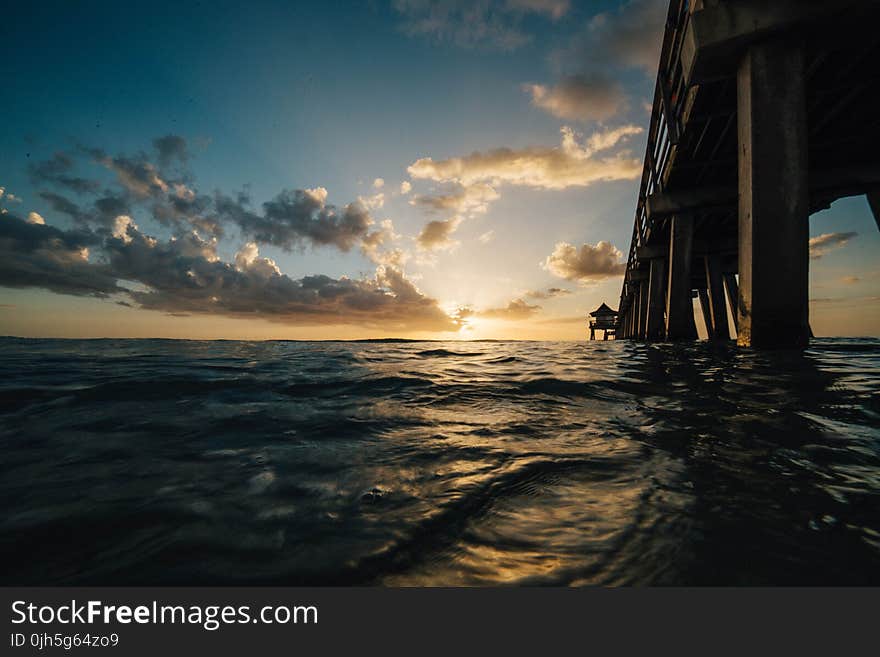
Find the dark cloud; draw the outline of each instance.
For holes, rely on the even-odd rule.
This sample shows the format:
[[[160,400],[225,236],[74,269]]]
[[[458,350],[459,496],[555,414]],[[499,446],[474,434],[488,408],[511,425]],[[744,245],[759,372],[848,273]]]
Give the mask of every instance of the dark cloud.
[[[0,286],[45,288],[63,294],[113,296],[116,303],[160,311],[169,314],[206,314],[258,318],[290,324],[347,324],[401,330],[457,330],[461,324],[441,309],[437,301],[422,294],[400,269],[407,255],[389,246],[397,237],[389,220],[376,224],[363,204],[358,201],[339,208],[328,203],[324,188],[283,191],[255,212],[246,193],[200,195],[190,182],[189,173],[176,168],[173,177],[162,167],[188,161],[184,139],[170,135],[153,141],[160,167],[143,154],[111,156],[101,149],[79,147],[74,155],[99,164],[116,175],[95,201],[74,201],[62,192],[72,186],[62,179],[76,164],[72,156],[59,154],[33,173],[47,188],[39,193],[54,212],[73,219],[74,229],[65,231],[46,225],[42,216],[31,212],[30,223],[11,215],[0,218]],[[346,252],[356,247],[378,266],[373,277],[356,279],[310,276],[295,280],[285,275],[271,259],[259,256],[258,244],[271,244],[288,250],[304,246],[331,246]],[[231,224],[250,240],[230,262],[222,261],[217,252],[218,239]],[[171,238],[163,241],[141,231],[134,220],[145,216],[173,229]],[[86,188],[100,187],[97,181]]]
[[[186,187],[180,187],[178,191],[156,201],[151,208],[152,215],[160,224],[171,227],[177,232],[181,232],[193,227],[207,235],[222,237],[225,231],[220,219],[213,214],[213,199],[207,195],[200,195]]]
[[[54,211],[68,216],[78,223],[85,223],[89,221],[90,215],[84,211],[75,203],[66,197],[53,192],[44,191],[39,193],[40,197],[47,201]]]
[[[567,46],[555,52],[552,58],[561,70],[572,72],[598,71],[620,68],[642,68],[651,78],[656,73],[664,31],[668,3],[658,0],[632,0],[624,3],[615,11],[604,12],[596,15],[571,39]]]
[[[436,220],[428,222],[423,228],[416,240],[420,248],[427,250],[439,250],[449,248],[457,244],[450,238],[461,222],[460,218],[456,217],[448,220]]]
[[[667,3],[660,0],[631,0],[620,5],[617,10],[600,13],[594,16],[562,47],[554,51],[550,57],[559,81],[550,85],[532,84],[525,87],[531,95],[533,104],[560,118],[583,121],[607,121],[628,110],[630,103],[619,80],[626,70],[640,69],[651,78],[656,74],[665,26]]]
[[[380,266],[373,278],[359,280],[318,275],[295,280],[283,274],[271,259],[260,257],[256,244],[247,244],[230,263],[219,259],[216,239],[204,239],[192,232],[163,242],[141,233],[128,216],[117,222],[112,235],[103,237],[86,230],[63,231],[47,225],[31,223],[9,213],[0,218],[0,286],[17,288],[30,287],[44,288],[60,294],[105,297],[113,295],[117,303],[175,314],[205,314],[255,318],[295,325],[348,324],[405,331],[410,330],[455,331],[461,324],[442,310],[436,300],[424,295],[396,267]],[[132,289],[125,281],[136,284]]]
[[[28,222],[9,213],[0,218],[0,286],[15,288],[43,288],[60,294],[105,297],[119,290],[115,278],[106,265],[92,264],[89,260],[89,248],[99,240],[94,234],[84,231],[62,231],[50,226]]]
[[[108,239],[107,249],[112,270],[121,278],[138,282],[147,287],[145,291],[129,291],[129,295],[140,307],[172,313],[198,313],[257,318],[297,325],[324,324],[350,324],[406,330],[457,330],[458,324],[441,309],[436,300],[426,297],[398,270],[391,267],[379,267],[375,278],[358,280],[317,275],[295,280],[283,274],[271,259],[259,257],[256,245],[250,244],[237,254],[234,263],[223,262],[217,257],[215,241],[206,241],[193,234],[166,242],[158,242],[129,228],[126,238]]]
[[[349,204],[340,209],[326,203],[327,191],[322,188],[310,190],[284,190],[273,199],[263,204],[263,214],[257,213],[249,208],[248,199],[244,194],[235,199],[219,194],[215,200],[215,209],[220,222],[230,222],[236,224],[244,235],[260,243],[274,245],[287,250],[306,245],[319,246],[334,246],[342,251],[348,251],[366,238],[374,222],[366,208],[359,202]]]
[[[530,94],[533,105],[541,108],[559,118],[576,121],[604,121],[626,110],[628,103],[626,95],[620,82],[602,73],[591,73],[586,75],[582,74],[565,77],[553,86],[546,86],[538,84],[525,85],[525,90]]]
[[[183,164],[187,162],[189,158],[189,154],[188,145],[186,139],[178,135],[168,135],[157,138],[153,140],[153,145],[158,155],[158,160],[160,167],[165,168],[169,166],[175,160]]]
[[[110,229],[113,225],[116,217],[130,212],[130,205],[126,198],[117,196],[109,195],[96,199],[90,206],[85,208],[62,195],[54,192],[43,191],[38,195],[48,202],[51,208],[56,212],[66,215],[82,226],[91,225]]]
[[[150,197],[156,197],[169,192],[170,186],[168,182],[162,178],[157,167],[143,156],[130,157],[121,155],[114,157],[104,155],[96,159],[111,171],[115,173],[118,181],[130,194],[139,199]]]
[[[49,187],[40,194],[56,212],[67,215],[77,223],[112,229],[117,216],[143,212],[178,235],[194,229],[206,236],[222,237],[228,224],[236,226],[247,239],[288,249],[306,246],[333,246],[344,252],[359,246],[375,261],[388,259],[387,254],[380,253],[377,248],[390,231],[372,229],[375,223],[365,205],[358,201],[339,208],[326,203],[326,189],[284,190],[262,206],[262,211],[254,211],[246,192],[231,196],[218,192],[212,195],[202,194],[192,185],[190,172],[176,168],[173,177],[165,168],[172,163],[186,164],[190,156],[185,138],[168,134],[152,141],[160,164],[156,164],[144,153],[111,155],[102,149],[79,146],[75,155],[87,158],[115,174],[115,184],[91,205],[75,202],[56,188],[71,187],[60,175],[74,167],[74,160],[70,155],[59,153],[51,160],[35,167],[34,176]],[[100,182],[83,180],[82,188],[97,189]]]
[[[69,155],[60,151],[55,153],[51,159],[38,163],[32,164],[29,168],[30,175],[35,184],[52,184],[69,189],[77,193],[89,193],[96,192],[100,187],[100,182],[93,180],[89,180],[72,174],[74,167],[74,159]]]

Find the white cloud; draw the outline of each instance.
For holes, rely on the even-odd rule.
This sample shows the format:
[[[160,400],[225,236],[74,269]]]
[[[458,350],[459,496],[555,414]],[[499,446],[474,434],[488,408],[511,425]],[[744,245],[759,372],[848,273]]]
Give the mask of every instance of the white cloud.
[[[819,259],[831,251],[842,247],[858,235],[856,232],[837,232],[823,234],[810,238],[809,243],[810,257],[813,259]]]
[[[380,192],[371,196],[359,196],[358,199],[363,206],[370,210],[379,209],[383,207],[385,202],[385,198],[384,193]]]
[[[130,228],[137,232],[138,228],[130,216],[124,215],[120,215],[115,218],[112,233],[113,237],[120,239],[127,244],[131,242],[132,238],[129,234],[129,228]]]
[[[328,195],[328,190],[322,186],[310,189],[305,189],[304,194],[313,200],[322,208],[325,206]]]
[[[477,183],[496,185],[503,183],[547,189],[564,189],[575,186],[585,186],[601,181],[637,179],[641,174],[642,162],[628,151],[599,155],[617,145],[629,136],[643,132],[641,127],[629,125],[594,133],[581,145],[576,134],[570,127],[562,127],[560,145],[553,147],[538,146],[521,149],[501,148],[438,161],[428,157],[417,160],[406,169],[412,178],[440,181],[455,181],[467,186]]]
[[[408,181],[402,181],[400,187],[400,194],[405,195],[409,193],[411,191],[412,187],[411,183]]]
[[[267,278],[274,276],[281,276],[281,271],[275,261],[269,258],[263,258],[259,257],[259,250],[257,244],[253,242],[248,242],[235,254],[234,259],[235,266],[239,271],[252,273],[260,277]]]
[[[27,223],[41,225],[45,225],[45,221],[43,217],[38,213],[34,211],[30,211],[27,218]]]
[[[380,189],[384,187],[385,182],[383,178],[375,178],[372,184],[372,186],[376,189]]]

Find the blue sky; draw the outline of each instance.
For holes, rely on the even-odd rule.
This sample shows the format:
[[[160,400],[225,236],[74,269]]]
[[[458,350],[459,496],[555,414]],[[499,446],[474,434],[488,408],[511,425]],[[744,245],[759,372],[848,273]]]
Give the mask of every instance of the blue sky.
[[[93,232],[85,265],[129,267],[96,293],[41,282],[40,270],[29,284],[19,276],[0,290],[0,332],[21,335],[163,335],[179,337],[362,337],[395,334],[430,337],[512,337],[581,338],[585,329],[577,319],[604,300],[616,306],[621,272],[613,250],[627,250],[638,184],[631,162],[641,162],[645,135],[634,130],[613,139],[611,147],[587,154],[589,138],[647,124],[654,72],[650,67],[665,9],[661,1],[571,3],[566,0],[486,0],[480,3],[399,1],[354,3],[222,2],[200,3],[19,3],[6,9],[0,32],[0,70],[6,83],[4,119],[0,124],[0,205],[9,212],[0,221],[26,220],[33,211],[46,226]],[[877,232],[863,198],[844,200],[812,218],[811,235],[858,232],[812,262],[814,315],[825,333],[880,333]],[[158,255],[155,247],[193,229],[194,214],[173,225],[156,220],[152,210],[176,189],[186,194],[233,196],[246,189],[253,217],[239,222],[224,215],[222,237],[201,233],[205,285],[230,292],[216,301],[178,294],[173,283],[134,270],[130,259]],[[73,159],[72,172],[96,181],[115,198],[128,200],[131,227],[61,214],[44,195],[51,182],[34,176],[33,167],[60,152]],[[186,155],[158,178],[168,189],[141,192],[127,186],[112,158],[158,167],[152,141],[169,134],[185,139]],[[255,238],[263,204],[285,190],[321,190],[336,212],[326,216],[306,198],[282,217],[284,232]],[[298,213],[320,222],[359,200],[368,207],[349,243],[337,236],[317,241]],[[287,287],[248,308],[240,296],[258,284],[262,259],[271,259]],[[332,278],[334,304],[302,296],[304,276]],[[162,259],[193,280],[192,254],[171,245]],[[838,307],[862,298],[859,321],[844,321]],[[33,222],[17,243],[33,245],[40,231]],[[363,245],[390,220],[375,253]],[[93,198],[54,189],[85,209]],[[565,151],[560,130],[568,127],[578,150]],[[128,288],[157,293],[132,299]],[[249,242],[258,250],[235,262]],[[431,222],[446,222],[430,235],[425,226]],[[560,166],[557,158],[562,151],[575,154]],[[84,149],[102,149],[104,163]],[[20,266],[42,267],[32,257]],[[430,157],[414,176],[411,167]],[[266,311],[270,298],[282,309]]]

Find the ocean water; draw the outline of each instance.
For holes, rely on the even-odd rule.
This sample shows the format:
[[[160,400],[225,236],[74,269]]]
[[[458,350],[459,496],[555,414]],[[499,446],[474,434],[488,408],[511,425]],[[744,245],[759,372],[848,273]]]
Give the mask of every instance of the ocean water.
[[[13,584],[522,585],[880,584],[880,341],[872,339],[816,339],[805,353],[757,353],[727,345],[687,344],[496,342],[267,342],[140,340],[31,340],[0,338],[0,583]]]

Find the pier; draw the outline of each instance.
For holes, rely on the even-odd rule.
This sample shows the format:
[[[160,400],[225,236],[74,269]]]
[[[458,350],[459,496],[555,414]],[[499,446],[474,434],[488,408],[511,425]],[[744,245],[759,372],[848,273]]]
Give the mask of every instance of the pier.
[[[698,299],[710,341],[736,338],[739,345],[764,348],[805,346],[811,336],[809,321],[809,215],[844,197],[864,194],[880,227],[880,0],[672,0],[668,11],[632,237],[618,311],[617,338],[647,340],[696,340],[694,299]]]

